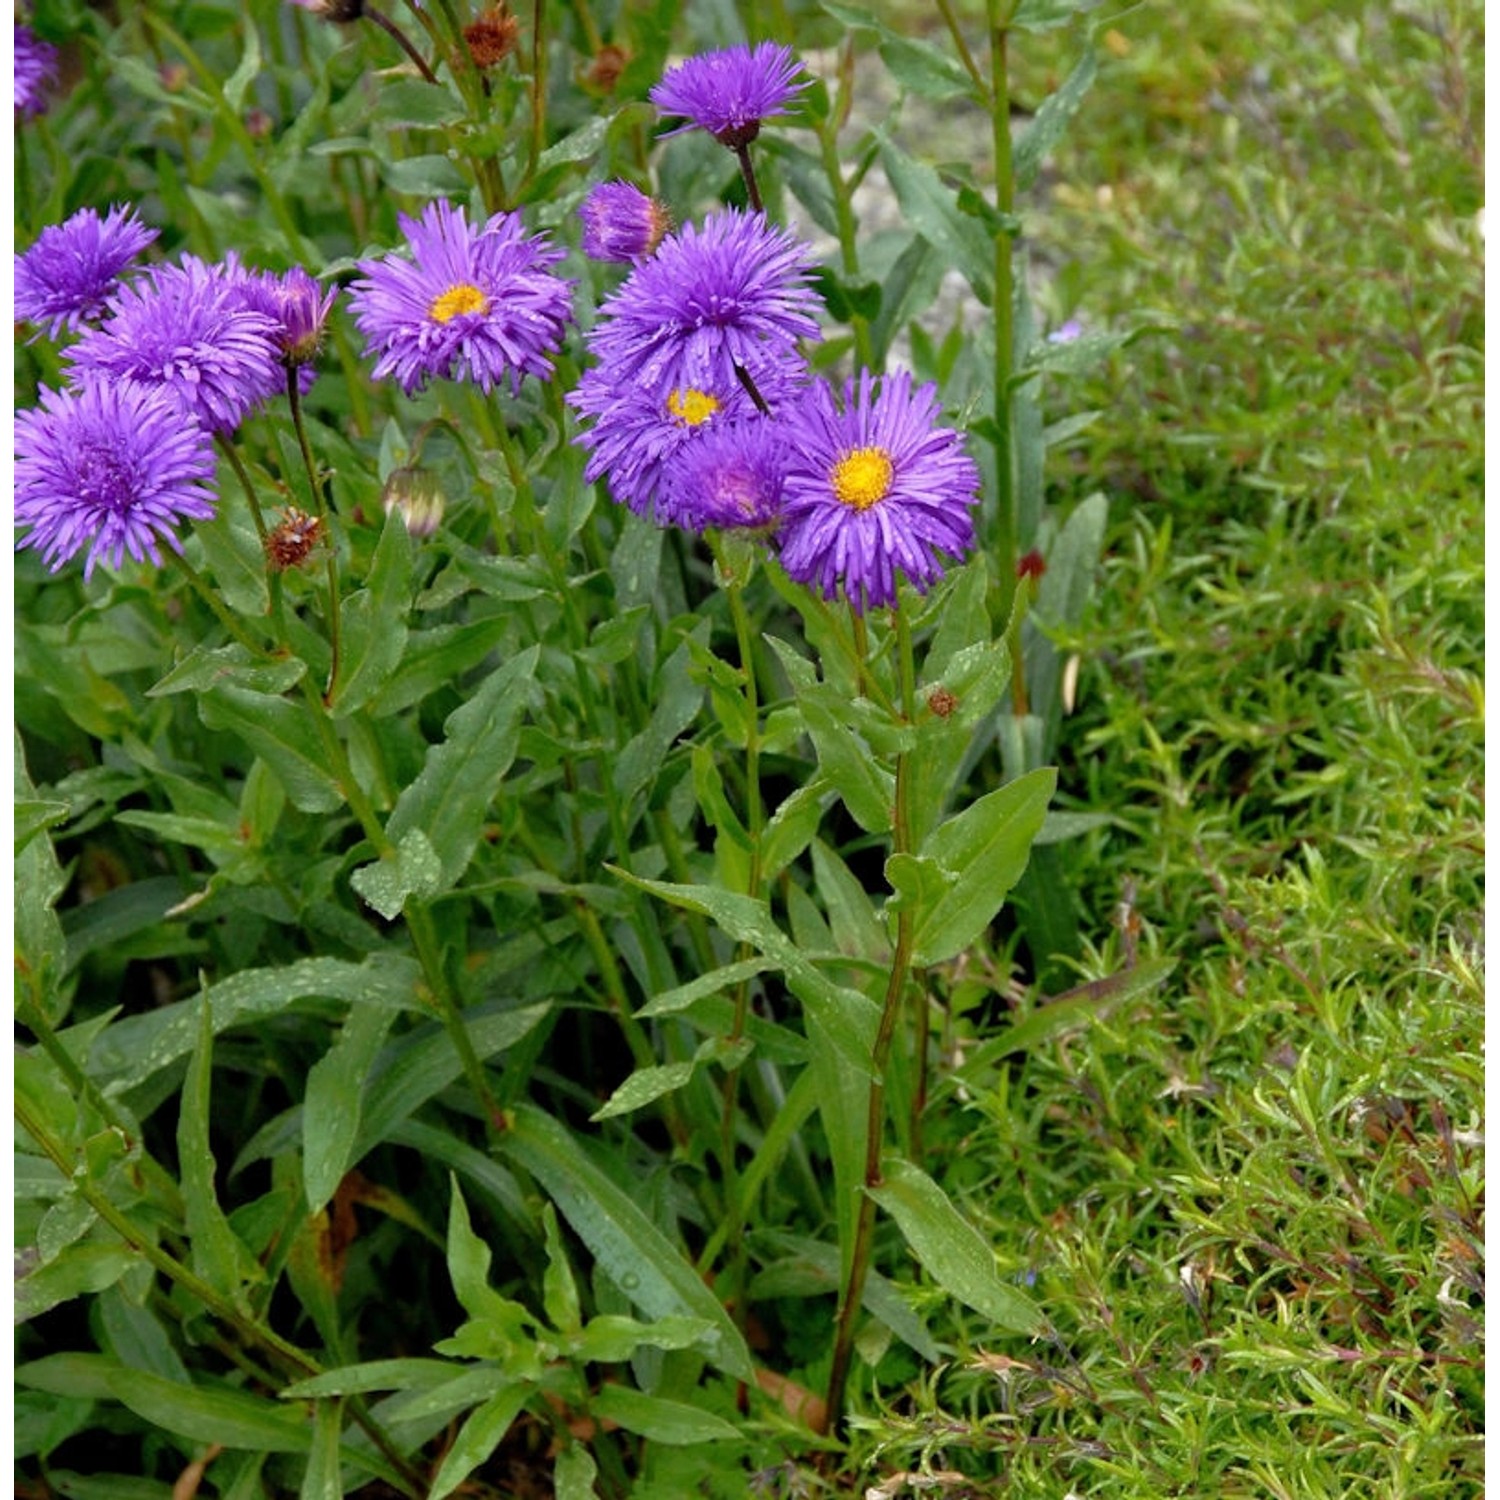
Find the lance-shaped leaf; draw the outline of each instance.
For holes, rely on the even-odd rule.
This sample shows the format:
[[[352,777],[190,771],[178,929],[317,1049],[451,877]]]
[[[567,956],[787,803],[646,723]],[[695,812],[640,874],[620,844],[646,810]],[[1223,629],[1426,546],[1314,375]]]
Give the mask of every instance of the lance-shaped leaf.
[[[386,830],[397,846],[411,829],[423,830],[442,864],[441,889],[450,889],[462,875],[480,838],[485,815],[515,757],[521,719],[529,694],[540,649],[533,645],[483,680],[471,698],[445,721],[445,739],[429,749],[421,774],[399,797]]]
[[[881,1185],[866,1189],[879,1205],[893,1216],[921,1266],[949,1293],[1005,1330],[1025,1334],[1040,1331],[1044,1318],[1029,1297],[1000,1277],[991,1248],[946,1196],[941,1187],[916,1166],[899,1158],[887,1158],[883,1164]]]

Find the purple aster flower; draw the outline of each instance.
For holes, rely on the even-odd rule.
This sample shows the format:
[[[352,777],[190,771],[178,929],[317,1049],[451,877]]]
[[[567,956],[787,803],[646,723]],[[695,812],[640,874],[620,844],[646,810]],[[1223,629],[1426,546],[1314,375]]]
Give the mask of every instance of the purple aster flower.
[[[938,410],[934,384],[912,391],[908,373],[884,376],[876,393],[869,371],[847,384],[843,411],[838,410],[826,385],[816,386],[812,398],[791,414],[780,558],[788,574],[832,599],[840,589],[856,610],[896,603],[898,570],[921,592],[943,574],[942,556],[961,559],[975,544],[971,509],[978,502],[979,470],[964,451],[961,433],[934,425]]]
[[[686,116],[687,123],[666,134],[675,134],[698,126],[727,146],[739,150],[757,138],[763,118],[787,113],[786,105],[810,80],[795,81],[801,66],[789,47],[766,41],[754,46],[740,45],[696,56],[669,70],[648,95],[663,116]]]
[[[622,181],[597,184],[591,189],[578,211],[584,225],[583,246],[585,254],[595,260],[627,263],[640,261],[653,253],[670,227],[670,218],[663,205],[633,185]]]
[[[751,369],[767,357],[780,360],[796,357],[797,340],[820,337],[814,314],[822,304],[810,285],[811,247],[768,223],[763,215],[728,209],[706,217],[701,230],[688,225],[664,240],[655,255],[638,265],[622,285],[600,307],[600,318],[588,337],[589,346],[617,384],[638,383],[657,389],[727,388],[735,378],[735,365]]]
[[[118,285],[118,275],[159,233],[136,219],[132,208],[115,205],[102,220],[94,208],[83,208],[61,224],[46,227],[28,251],[15,257],[14,309],[15,317],[44,327],[54,340],[65,329],[76,332],[81,323],[101,319]]]
[[[39,548],[52,572],[87,545],[84,572],[86,579],[102,557],[118,568],[124,556],[161,563],[157,538],[180,550],[174,528],[185,519],[209,519],[214,513],[214,458],[208,438],[195,422],[185,421],[180,406],[167,392],[105,379],[72,391],[40,390],[41,407],[16,414],[15,521],[30,529],[17,546]]]
[[[14,27],[14,51],[13,58],[15,109],[24,115],[35,115],[44,111],[47,104],[47,91],[57,78],[57,51],[51,44],[41,39],[27,26],[17,23]]]
[[[423,388],[430,377],[474,380],[486,393],[506,375],[514,394],[524,373],[545,379],[571,316],[571,284],[546,270],[565,256],[543,236],[526,236],[518,213],[498,213],[476,230],[461,211],[442,201],[428,204],[419,220],[397,216],[414,255],[411,261],[396,256],[358,262],[367,279],[353,283],[349,297],[355,320],[367,340],[366,355],[379,354],[374,377],[394,376],[409,397]]]
[[[114,299],[112,317],[65,352],[75,384],[126,379],[171,392],[181,408],[213,434],[235,429],[253,406],[284,389],[274,320],[248,305],[242,284],[247,273],[234,261],[222,266],[184,256],[181,266],[152,267],[146,278],[123,288]]]
[[[229,274],[236,275],[246,306],[270,319],[274,326],[272,339],[284,368],[297,370],[299,395],[305,395],[318,377],[314,364],[321,346],[326,319],[339,290],[334,286],[323,296],[317,282],[300,266],[281,274],[239,268],[234,252],[229,253]]]
[[[784,424],[758,414],[747,418],[714,423],[696,441],[686,444],[664,469],[657,509],[658,520],[701,532],[709,528],[763,530],[776,526],[780,519],[782,492],[788,459]]]
[[[733,375],[697,385],[650,387],[631,380],[616,381],[607,367],[588,370],[566,400],[577,410],[594,421],[573,440],[591,451],[584,475],[588,483],[606,478],[612,497],[641,516],[667,524],[661,487],[666,468],[716,424],[754,417],[758,409],[742,383]],[[792,404],[803,386],[801,363],[765,360],[762,356],[750,367],[758,393],[774,412]]]

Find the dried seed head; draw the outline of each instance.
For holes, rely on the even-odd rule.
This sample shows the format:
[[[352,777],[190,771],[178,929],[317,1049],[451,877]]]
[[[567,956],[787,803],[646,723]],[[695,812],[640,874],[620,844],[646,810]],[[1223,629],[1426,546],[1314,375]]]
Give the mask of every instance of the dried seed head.
[[[325,536],[324,522],[320,519],[292,506],[282,510],[282,521],[268,533],[265,540],[265,552],[272,571],[283,572],[305,563]]]
[[[928,698],[928,706],[934,714],[940,718],[946,719],[955,711],[959,703],[958,699],[949,689],[942,687],[934,688]]]
[[[474,21],[464,28],[463,34],[475,66],[482,69],[494,68],[515,49],[520,29],[518,20],[509,13],[507,6],[503,4],[488,6]]]
[[[612,43],[603,45],[584,76],[585,84],[607,94],[612,93],[629,59],[629,54],[622,48]]]

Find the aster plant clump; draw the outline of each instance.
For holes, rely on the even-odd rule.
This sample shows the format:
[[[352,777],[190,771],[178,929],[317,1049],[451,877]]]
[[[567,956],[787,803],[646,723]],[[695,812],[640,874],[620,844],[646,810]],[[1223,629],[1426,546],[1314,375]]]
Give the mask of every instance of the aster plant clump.
[[[154,882],[53,952],[26,927],[22,1019],[55,1079],[22,1100],[28,1136],[129,1252],[72,1266],[73,1218],[33,1237],[57,1277],[23,1278],[28,1316],[97,1293],[111,1360],[137,1348],[167,1386],[193,1364],[192,1402],[91,1365],[76,1432],[101,1393],[192,1441],[226,1423],[223,1493],[392,1492],[435,1500],[529,1464],[518,1487],[583,1499],[691,1490],[693,1456],[718,1443],[723,1493],[850,1436],[845,1419],[951,1338],[950,1295],[1017,1340],[1044,1326],[1037,1306],[993,1266],[923,1146],[974,1022],[947,1006],[964,963],[988,976],[1038,962],[1005,906],[1044,819],[1055,773],[1011,748],[1037,744],[1023,670],[1032,581],[992,578],[995,472],[944,396],[949,375],[970,412],[996,371],[983,333],[941,369],[901,300],[935,279],[921,232],[898,251],[888,291],[861,278],[852,189],[878,147],[840,158],[849,79],[816,82],[784,41],[736,45],[669,63],[657,20],[577,8],[408,4],[413,43],[372,6],[295,0],[276,19],[203,0],[221,24],[194,30],[192,6],[148,19],[151,39],[185,69],[117,70],[173,126],[124,172],[96,152],[56,198],[114,195],[34,234],[18,259],[17,572],[45,626],[26,640],[28,672],[77,639],[91,652],[34,736],[63,735],[82,782],[27,802],[120,844],[98,867]],[[154,999],[115,1022],[117,968],[75,977],[118,930]],[[807,223],[839,226],[837,266],[824,263]],[[120,677],[119,697],[82,692],[102,671]],[[214,1157],[232,1120],[238,1159]]]

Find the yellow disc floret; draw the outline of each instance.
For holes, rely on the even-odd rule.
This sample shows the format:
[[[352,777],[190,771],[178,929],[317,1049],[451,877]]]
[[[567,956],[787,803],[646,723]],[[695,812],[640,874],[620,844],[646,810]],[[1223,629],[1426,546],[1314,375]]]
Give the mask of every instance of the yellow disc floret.
[[[847,452],[835,465],[831,474],[831,482],[836,498],[856,511],[862,512],[884,499],[891,489],[893,477],[893,467],[890,455],[885,449],[877,446],[867,446]]]
[[[465,283],[459,283],[450,287],[435,298],[428,311],[433,320],[443,324],[462,314],[487,311],[489,304],[488,298],[477,286]]]
[[[693,388],[683,391],[675,389],[670,392],[666,403],[669,412],[683,424],[693,427],[700,425],[720,409],[720,403],[714,396]]]

